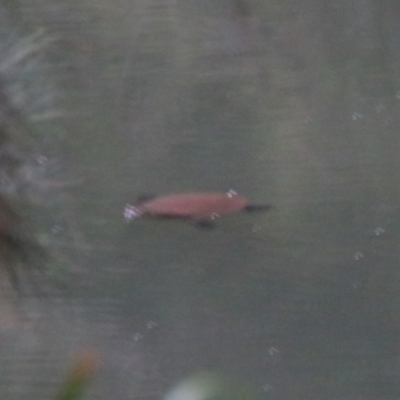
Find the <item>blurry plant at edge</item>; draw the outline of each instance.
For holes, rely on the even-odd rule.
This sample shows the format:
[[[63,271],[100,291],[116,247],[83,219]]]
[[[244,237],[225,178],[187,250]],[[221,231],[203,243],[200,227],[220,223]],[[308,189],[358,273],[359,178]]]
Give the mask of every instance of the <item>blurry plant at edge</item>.
[[[239,382],[233,378],[217,372],[201,372],[183,380],[174,387],[164,396],[162,400],[205,400],[218,399],[241,400],[261,400],[260,392],[255,388],[243,382]],[[68,373],[55,400],[82,400],[86,389],[90,381],[97,369],[100,363],[100,358],[99,353],[95,350],[82,350],[75,358],[71,368]]]
[[[79,352],[75,358],[71,367],[55,399],[58,400],[78,400],[83,399],[84,392],[88,385],[90,380],[96,371],[100,363],[100,354],[95,350],[90,350],[86,349]]]

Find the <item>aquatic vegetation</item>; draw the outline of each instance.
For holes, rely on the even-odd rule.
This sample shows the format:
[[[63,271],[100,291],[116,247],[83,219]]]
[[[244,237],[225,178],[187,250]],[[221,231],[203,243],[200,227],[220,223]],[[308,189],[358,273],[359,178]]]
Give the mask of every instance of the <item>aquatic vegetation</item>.
[[[85,349],[78,353],[73,361],[71,368],[67,375],[63,384],[55,400],[81,400],[92,377],[98,368],[100,361],[100,354],[95,350],[91,350]]]

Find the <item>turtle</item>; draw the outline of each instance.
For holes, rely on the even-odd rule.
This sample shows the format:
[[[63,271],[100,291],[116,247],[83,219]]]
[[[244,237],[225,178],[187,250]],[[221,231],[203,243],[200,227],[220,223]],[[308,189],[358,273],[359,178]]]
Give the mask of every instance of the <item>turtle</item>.
[[[269,210],[272,206],[265,204],[252,204],[245,196],[238,195],[235,191],[231,190],[225,193],[223,192],[187,192],[164,195],[165,196],[142,196],[135,205],[127,204],[124,210],[124,216],[127,221],[146,216],[157,218],[166,218],[185,219],[195,222],[198,226],[210,228],[214,226],[213,221],[222,215],[243,211],[264,211]]]

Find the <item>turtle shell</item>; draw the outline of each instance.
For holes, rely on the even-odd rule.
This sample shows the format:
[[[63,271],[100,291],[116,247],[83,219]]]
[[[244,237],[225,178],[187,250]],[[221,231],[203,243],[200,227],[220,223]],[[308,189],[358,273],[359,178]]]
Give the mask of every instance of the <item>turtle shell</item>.
[[[156,216],[189,218],[198,219],[222,215],[239,211],[243,209],[248,205],[248,201],[245,197],[230,193],[197,193],[189,193],[173,194],[156,198],[145,202],[137,206],[138,211],[142,214],[146,214]]]

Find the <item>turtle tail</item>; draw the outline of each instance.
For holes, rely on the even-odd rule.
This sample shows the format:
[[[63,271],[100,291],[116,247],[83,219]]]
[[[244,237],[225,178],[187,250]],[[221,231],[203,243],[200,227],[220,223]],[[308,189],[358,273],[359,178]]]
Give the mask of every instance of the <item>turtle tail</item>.
[[[244,209],[245,211],[250,212],[256,212],[267,211],[271,209],[272,207],[271,205],[259,204],[261,205],[253,204],[248,204]]]

